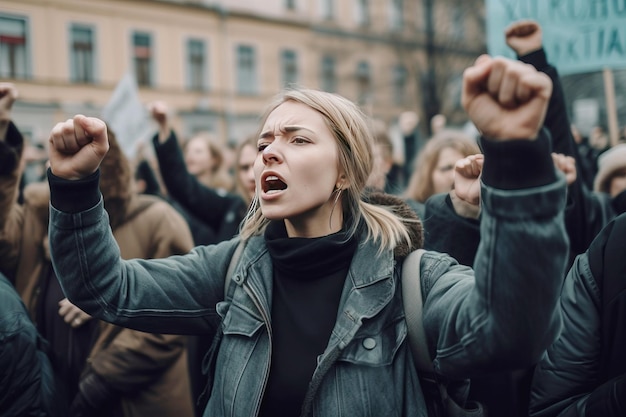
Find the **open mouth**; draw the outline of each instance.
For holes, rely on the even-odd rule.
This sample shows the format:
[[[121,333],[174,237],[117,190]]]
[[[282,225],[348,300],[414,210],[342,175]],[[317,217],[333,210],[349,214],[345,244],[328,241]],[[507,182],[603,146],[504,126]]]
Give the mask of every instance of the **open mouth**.
[[[267,194],[271,194],[279,192],[285,190],[287,187],[286,183],[274,175],[269,175],[263,179],[262,186],[263,192]]]

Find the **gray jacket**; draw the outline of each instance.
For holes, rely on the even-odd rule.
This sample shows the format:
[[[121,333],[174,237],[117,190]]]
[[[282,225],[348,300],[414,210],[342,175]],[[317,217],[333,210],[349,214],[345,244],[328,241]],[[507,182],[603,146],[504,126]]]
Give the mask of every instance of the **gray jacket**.
[[[222,317],[224,335],[217,355],[212,392],[204,415],[257,416],[270,368],[272,343],[271,308],[273,266],[262,235],[249,240],[233,275],[234,290],[232,301],[224,301],[224,281],[229,262],[237,245],[238,238],[215,245],[197,247],[187,255],[153,260],[121,260],[101,203],[88,210],[73,214],[61,212],[51,206],[50,243],[54,267],[70,300],[94,316],[125,326],[152,332],[197,334],[206,331],[216,314]],[[422,257],[421,270],[425,328],[436,371],[455,380],[490,370],[522,368],[535,363],[554,339],[561,323],[557,303],[568,245],[562,215],[565,202],[565,184],[562,178],[552,184],[528,189],[498,190],[483,184],[482,195],[481,243],[473,270],[440,253],[428,252]],[[378,246],[362,237],[345,281],[336,322],[325,351],[319,357],[304,407],[314,416],[426,416],[424,402],[408,344],[399,280],[401,270],[390,250],[377,255]]]

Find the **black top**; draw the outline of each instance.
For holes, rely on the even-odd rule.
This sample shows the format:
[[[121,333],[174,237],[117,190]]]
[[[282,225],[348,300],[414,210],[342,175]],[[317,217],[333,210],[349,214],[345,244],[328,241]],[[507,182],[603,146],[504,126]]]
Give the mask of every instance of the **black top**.
[[[274,268],[272,306],[272,358],[269,379],[261,408],[260,416],[299,416],[303,400],[317,363],[317,359],[324,351],[328,343],[336,318],[342,291],[349,267],[356,248],[356,239],[347,240],[345,231],[318,238],[288,238],[284,222],[271,222],[265,233],[266,242],[273,261]]]

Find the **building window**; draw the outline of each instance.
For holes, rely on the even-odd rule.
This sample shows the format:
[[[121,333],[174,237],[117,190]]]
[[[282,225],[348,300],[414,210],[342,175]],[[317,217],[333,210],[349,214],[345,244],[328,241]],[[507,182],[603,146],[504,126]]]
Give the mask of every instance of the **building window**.
[[[152,51],[151,38],[150,34],[137,32],[133,34],[133,56],[136,80],[138,86],[152,86]]]
[[[399,65],[394,68],[393,73],[393,93],[394,95],[393,100],[396,105],[404,105],[406,100],[407,74],[406,67]]]
[[[288,10],[295,10],[296,8],[296,0],[285,0],[285,8]]]
[[[80,25],[72,25],[70,37],[71,41],[71,81],[79,83],[94,83],[94,34],[92,28]]]
[[[362,61],[358,63],[356,76],[358,93],[358,100],[359,104],[365,104],[369,101],[371,89],[371,80],[370,67],[368,62]]]
[[[396,31],[402,30],[404,26],[403,18],[404,8],[404,0],[391,0],[390,4],[389,18],[389,22],[391,30]]]
[[[255,52],[253,47],[244,45],[237,46],[237,61],[236,65],[237,71],[237,90],[239,94],[256,94],[257,90],[256,81],[256,65]]]
[[[465,21],[463,11],[460,6],[452,9],[451,22],[450,29],[450,33],[454,38],[459,39],[463,37],[465,32]]]
[[[370,23],[369,0],[356,0],[356,23],[361,26],[368,26]]]
[[[190,90],[203,90],[207,87],[205,74],[206,72],[206,49],[204,40],[192,39],[187,40],[187,51],[188,73],[187,83]]]
[[[323,19],[328,20],[332,20],[334,17],[334,0],[318,0],[320,8],[320,15]]]
[[[322,58],[321,69],[321,89],[328,92],[336,92],[336,81],[335,60],[332,56],[325,56]]]
[[[283,86],[286,87],[292,86],[297,84],[298,80],[297,55],[295,51],[289,50],[284,50],[281,55],[282,74],[282,78]]]
[[[29,78],[27,38],[28,26],[25,18],[21,18],[4,16],[0,16],[0,77],[7,78]]]

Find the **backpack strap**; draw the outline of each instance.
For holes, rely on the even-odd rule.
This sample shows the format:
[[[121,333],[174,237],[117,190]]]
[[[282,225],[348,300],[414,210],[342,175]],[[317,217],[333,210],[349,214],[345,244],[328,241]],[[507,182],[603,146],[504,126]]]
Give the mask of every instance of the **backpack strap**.
[[[434,369],[426,341],[426,336],[422,320],[423,312],[423,303],[421,286],[420,271],[421,259],[425,249],[417,249],[409,254],[403,262],[402,271],[402,296],[405,314],[408,330],[408,337],[415,364],[416,364],[418,371],[434,372]]]
[[[409,254],[404,260],[402,268],[402,294],[403,304],[408,330],[408,337],[411,350],[418,373],[422,374],[420,378],[422,389],[429,389],[427,385],[434,386],[434,397],[441,411],[428,413],[435,415],[443,415],[449,417],[484,417],[488,414],[482,404],[476,401],[468,401],[463,408],[448,394],[446,385],[436,374],[430,353],[429,353],[423,321],[423,300],[420,275],[422,255],[427,251],[423,249],[418,249]]]

